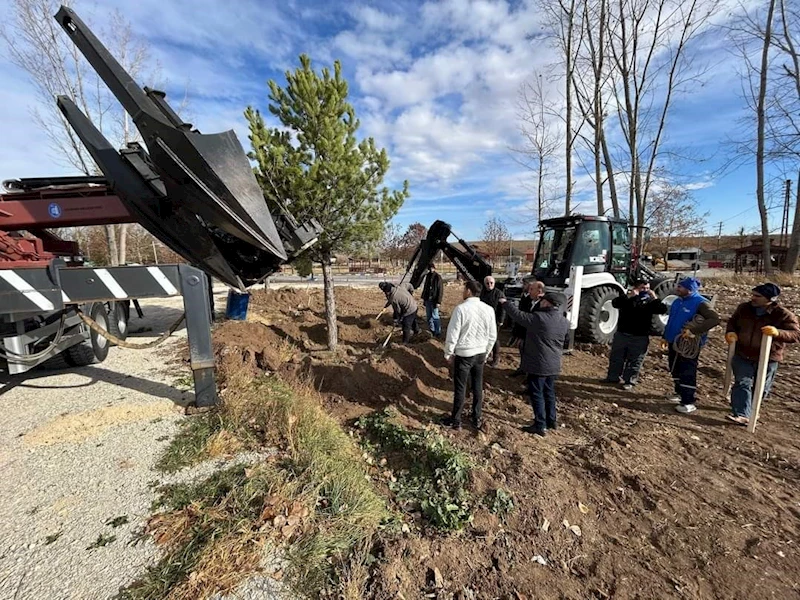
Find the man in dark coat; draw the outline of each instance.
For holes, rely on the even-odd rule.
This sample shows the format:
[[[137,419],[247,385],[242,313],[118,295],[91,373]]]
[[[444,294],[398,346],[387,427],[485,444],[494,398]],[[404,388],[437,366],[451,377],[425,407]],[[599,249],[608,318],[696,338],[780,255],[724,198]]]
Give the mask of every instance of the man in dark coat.
[[[503,323],[504,315],[503,301],[505,300],[505,295],[501,290],[497,289],[495,279],[491,276],[484,277],[484,286],[479,299],[490,306],[495,312],[495,317],[498,331]],[[499,335],[487,362],[490,366],[496,367],[499,361]]]
[[[436,265],[432,262],[429,265],[429,269],[424,281],[423,289],[421,297],[424,302],[426,313],[426,319],[430,330],[434,337],[439,338],[441,335],[441,325],[439,311],[443,297],[443,281],[441,276],[436,270]]]
[[[387,302],[384,308],[392,306],[394,322],[402,326],[403,336],[403,342],[407,343],[418,330],[418,326],[416,320],[416,315],[418,307],[417,302],[405,288],[397,286],[388,282],[381,282],[379,286],[386,296]]]
[[[669,308],[659,300],[646,281],[637,279],[626,295],[619,289],[619,296],[612,300],[612,306],[619,310],[619,319],[617,329],[612,344],[607,375],[605,382],[617,384],[622,380],[624,389],[632,389],[638,381],[638,376],[648,350],[653,319],[654,315],[666,314]]]
[[[518,305],[520,312],[526,313],[531,311],[545,293],[545,287],[542,281],[538,281],[534,278],[525,278],[523,281],[523,290]],[[514,323],[512,330],[512,338],[510,344],[519,346],[520,356],[520,361],[522,356],[526,334],[526,330],[524,326]],[[521,365],[514,371],[513,375],[517,376],[525,374]]]
[[[771,283],[765,283],[753,288],[750,301],[740,304],[727,322],[725,339],[729,344],[736,343],[736,352],[732,364],[734,382],[731,392],[731,406],[732,414],[727,418],[740,425],[747,425],[750,417],[753,391],[763,337],[770,335],[773,339],[767,369],[764,397],[768,395],[779,363],[784,357],[785,344],[800,342],[800,325],[796,316],[790,311],[778,303],[781,288]]]
[[[522,369],[527,375],[528,387],[535,418],[534,424],[524,428],[525,431],[541,436],[545,435],[547,429],[556,429],[557,423],[555,381],[561,370],[562,355],[569,333],[569,322],[563,314],[563,307],[566,303],[566,296],[557,292],[547,292],[531,313],[523,313],[512,304],[505,304],[507,313],[514,323],[522,325],[527,329],[522,358]],[[499,302],[506,303],[504,298]]]

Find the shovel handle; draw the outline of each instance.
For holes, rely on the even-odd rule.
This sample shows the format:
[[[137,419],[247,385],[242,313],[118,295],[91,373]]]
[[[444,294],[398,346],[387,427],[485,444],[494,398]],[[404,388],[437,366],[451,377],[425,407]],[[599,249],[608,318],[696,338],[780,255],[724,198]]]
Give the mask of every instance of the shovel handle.
[[[757,421],[759,417],[760,409],[765,389],[766,378],[771,348],[772,342],[772,337],[766,335],[762,337],[760,353],[753,395],[751,414],[747,429],[749,433],[754,433]]]
[[[736,341],[728,345],[728,352],[725,371],[723,381],[723,395],[728,401],[730,398],[730,393],[732,381],[732,362],[736,349]]]
[[[389,341],[389,340],[394,332],[394,326],[387,336],[381,347],[384,348],[385,348]]]
[[[375,318],[377,320],[379,319],[381,315],[385,312],[386,308],[385,306],[377,315]]]

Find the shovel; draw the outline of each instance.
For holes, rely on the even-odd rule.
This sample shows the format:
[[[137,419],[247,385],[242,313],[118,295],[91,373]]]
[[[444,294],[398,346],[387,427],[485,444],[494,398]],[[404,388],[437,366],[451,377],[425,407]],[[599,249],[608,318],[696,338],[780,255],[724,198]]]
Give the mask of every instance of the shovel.
[[[728,400],[730,400],[730,393],[732,381],[732,361],[735,355],[736,347],[736,341],[728,345],[728,352],[726,366],[723,381],[723,396]]]

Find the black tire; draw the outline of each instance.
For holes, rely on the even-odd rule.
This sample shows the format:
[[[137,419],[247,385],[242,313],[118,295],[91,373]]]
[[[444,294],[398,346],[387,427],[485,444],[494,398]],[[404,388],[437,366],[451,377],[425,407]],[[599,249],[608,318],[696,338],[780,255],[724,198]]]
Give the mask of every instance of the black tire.
[[[662,279],[657,282],[651,283],[651,288],[659,300],[665,302],[669,308],[670,304],[677,296],[676,287],[672,280],[666,279]],[[658,336],[662,336],[667,322],[668,314],[662,315],[654,315],[651,328],[651,335]]]
[[[600,286],[582,292],[580,300],[579,318],[576,333],[576,337],[579,341],[597,344],[609,344],[612,340],[616,331],[619,313],[618,309],[611,307],[611,301],[619,295],[618,289],[612,286]]]
[[[111,344],[107,339],[90,329],[89,334],[89,339],[70,347],[62,353],[65,361],[69,366],[76,367],[87,366],[96,362],[102,362],[107,358],[109,350]],[[108,331],[109,323],[108,313],[105,304],[101,303],[96,303],[91,305],[88,312],[90,317],[102,328]]]
[[[110,309],[108,313],[109,320],[108,325],[109,325],[108,332],[123,341],[127,339],[129,330],[130,310],[130,300],[109,302]]]

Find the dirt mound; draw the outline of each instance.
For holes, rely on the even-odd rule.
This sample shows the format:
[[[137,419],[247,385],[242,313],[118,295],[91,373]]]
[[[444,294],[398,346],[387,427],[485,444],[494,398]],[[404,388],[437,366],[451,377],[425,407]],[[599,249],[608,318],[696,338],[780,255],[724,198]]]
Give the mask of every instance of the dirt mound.
[[[377,550],[380,560],[372,566],[368,598],[468,597],[483,598],[785,598],[797,596],[800,558],[792,540],[800,536],[800,510],[795,499],[800,492],[800,443],[797,433],[797,390],[800,385],[800,345],[790,346],[755,436],[725,422],[727,404],[718,391],[726,351],[721,328],[714,331],[700,358],[699,410],[691,416],[678,415],[663,399],[672,387],[665,360],[654,339],[637,389],[629,391],[599,383],[607,367],[607,347],[581,346],[565,360],[557,390],[561,428],[542,439],[520,431],[532,418],[522,379],[511,376],[519,361],[516,349],[503,347],[498,368],[485,368],[485,432],[442,430],[458,447],[472,455],[479,466],[471,490],[477,497],[501,486],[512,495],[515,507],[504,522],[482,509],[462,535],[446,536],[409,535]],[[374,319],[385,303],[379,290],[337,288],[340,352],[324,352],[327,338],[321,290],[274,290],[255,294],[254,308],[263,323],[226,323],[215,330],[215,347],[223,370],[226,361],[255,370],[286,371],[306,377],[326,396],[330,412],[344,423],[368,411],[393,404],[407,426],[427,426],[452,408],[452,383],[441,343],[425,333],[406,346],[396,331],[386,351],[376,351],[393,326]],[[702,290],[717,293],[717,308],[725,318],[748,296],[751,284],[727,284]],[[800,308],[800,288],[785,287],[782,301],[792,309]],[[458,287],[446,288],[443,321],[459,300]],[[434,567],[442,576],[439,589],[431,577]]]

